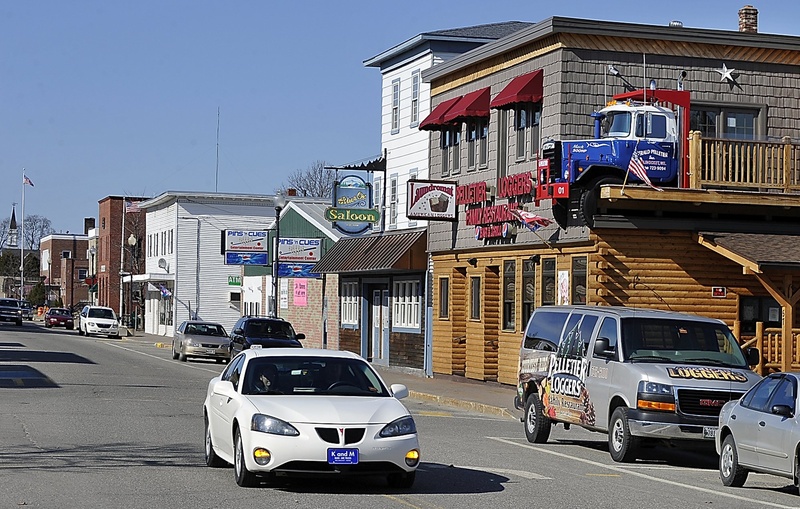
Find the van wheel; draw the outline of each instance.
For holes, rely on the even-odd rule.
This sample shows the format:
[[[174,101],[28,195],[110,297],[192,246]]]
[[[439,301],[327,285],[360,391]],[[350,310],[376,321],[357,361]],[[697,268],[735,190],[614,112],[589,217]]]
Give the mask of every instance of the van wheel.
[[[639,444],[639,438],[631,435],[629,426],[627,413],[628,409],[625,407],[617,407],[612,414],[609,425],[608,442],[609,440],[609,451],[611,456],[614,461],[624,463],[632,462],[635,458]]]
[[[525,412],[525,432],[528,441],[532,443],[544,443],[548,441],[552,423],[549,417],[545,416],[542,403],[537,393],[533,393],[526,399]]]
[[[597,205],[601,186],[605,184],[621,184],[622,180],[615,176],[602,176],[591,182],[581,195],[580,200],[580,205],[579,214],[583,223],[590,228],[594,227],[594,216],[597,212]]]
[[[748,476],[748,471],[742,468],[738,462],[738,454],[733,436],[729,434],[724,440],[721,448],[721,452],[719,458],[719,465],[720,477],[723,485],[730,487],[742,487]]]

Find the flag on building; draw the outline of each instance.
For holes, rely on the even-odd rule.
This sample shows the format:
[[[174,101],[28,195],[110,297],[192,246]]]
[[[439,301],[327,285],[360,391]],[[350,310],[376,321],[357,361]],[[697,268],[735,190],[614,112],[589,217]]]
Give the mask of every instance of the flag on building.
[[[164,298],[168,298],[172,296],[172,294],[170,290],[166,287],[164,285],[160,285],[160,292],[162,297]]]
[[[34,187],[34,185],[32,181],[25,175],[23,175],[23,185],[29,185],[32,187]]]
[[[554,222],[549,219],[532,213],[521,209],[510,209],[509,212],[516,218],[532,231],[536,232],[539,228],[548,226]]]
[[[631,173],[648,186],[658,191],[662,191],[664,190],[654,185],[650,180],[647,174],[646,169],[637,151],[634,151],[631,158],[628,168],[628,172]]]
[[[126,213],[137,213],[141,211],[139,207],[139,202],[126,201],[125,204],[125,209]]]

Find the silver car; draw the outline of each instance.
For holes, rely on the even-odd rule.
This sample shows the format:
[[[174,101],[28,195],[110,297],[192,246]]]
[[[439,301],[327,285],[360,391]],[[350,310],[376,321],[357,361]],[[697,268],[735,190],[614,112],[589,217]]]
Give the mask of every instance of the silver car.
[[[220,363],[229,361],[231,357],[230,340],[223,326],[217,323],[195,320],[185,321],[177,328],[172,344],[172,358],[185,362],[189,357],[198,358],[211,358]]]
[[[741,399],[726,403],[721,410],[715,448],[720,456],[719,462],[720,476],[724,486],[742,487],[750,471],[771,474],[792,479],[796,487],[799,483],[798,462],[800,458],[800,423],[796,413],[798,406],[798,384],[800,373],[788,372],[771,374],[750,389]]]

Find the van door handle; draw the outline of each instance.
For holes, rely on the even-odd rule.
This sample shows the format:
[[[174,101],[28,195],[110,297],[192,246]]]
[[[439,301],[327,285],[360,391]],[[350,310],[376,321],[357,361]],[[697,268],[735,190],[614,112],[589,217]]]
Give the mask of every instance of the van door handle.
[[[767,424],[763,421],[759,421],[758,425],[761,427],[765,427],[766,425]]]

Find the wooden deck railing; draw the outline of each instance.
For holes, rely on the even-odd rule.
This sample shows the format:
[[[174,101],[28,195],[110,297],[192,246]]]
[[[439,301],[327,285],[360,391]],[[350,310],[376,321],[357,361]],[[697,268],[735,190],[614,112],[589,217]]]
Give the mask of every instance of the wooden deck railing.
[[[791,370],[800,370],[800,349],[798,349],[798,340],[800,340],[800,329],[792,329],[791,352],[784,352],[782,348],[782,330],[778,328],[765,328],[763,322],[757,322],[755,335],[747,336],[738,336],[741,348],[756,347],[760,353],[760,363],[752,369],[758,373],[764,375],[781,370],[784,355],[791,355]],[[734,325],[734,335],[738,328],[738,324]]]
[[[689,148],[690,170],[690,187],[695,189],[716,188],[732,188],[746,190],[763,191],[776,190],[786,192],[800,193],[800,145],[787,136],[780,141],[766,141],[702,138],[700,131],[692,131],[690,135]]]

